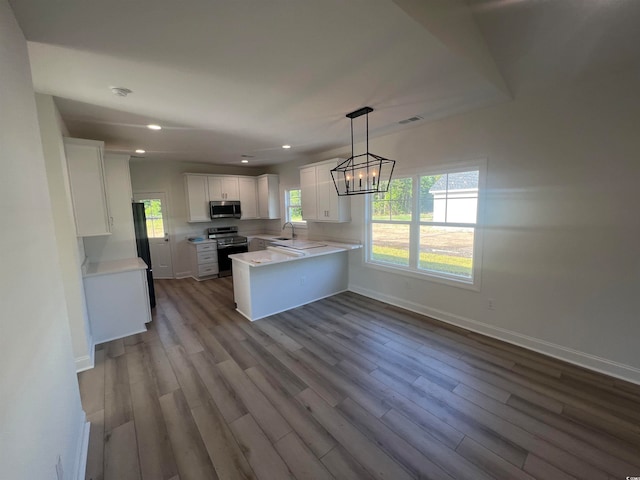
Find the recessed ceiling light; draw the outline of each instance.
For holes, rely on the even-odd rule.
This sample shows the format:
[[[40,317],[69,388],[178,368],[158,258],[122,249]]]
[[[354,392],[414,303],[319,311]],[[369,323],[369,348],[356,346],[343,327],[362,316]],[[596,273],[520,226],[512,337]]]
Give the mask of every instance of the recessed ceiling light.
[[[282,148],[285,149],[290,149],[291,147],[291,145],[282,145]]]
[[[243,159],[242,158],[241,163],[244,163],[245,164],[250,162],[246,159]]]
[[[152,130],[160,130],[163,128],[159,125],[155,124],[150,124],[146,127]]]
[[[143,149],[136,149],[135,152],[139,154],[143,154],[147,152]]]

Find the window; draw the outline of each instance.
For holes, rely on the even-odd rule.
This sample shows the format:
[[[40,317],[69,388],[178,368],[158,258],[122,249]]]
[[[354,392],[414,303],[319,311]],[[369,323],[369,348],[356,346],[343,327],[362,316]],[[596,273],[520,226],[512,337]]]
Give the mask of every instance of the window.
[[[483,168],[477,165],[454,169],[445,169],[435,172],[428,172],[393,179],[387,192],[370,195],[369,208],[367,262],[383,267],[397,268],[416,274],[477,286],[479,262],[478,248],[478,202]]]
[[[163,220],[162,204],[160,199],[146,199],[141,201],[144,203],[146,222],[147,234],[149,238],[163,238],[165,235],[164,221]]]
[[[289,222],[300,225],[306,225],[306,221],[302,217],[301,194],[301,189],[289,189],[285,191],[285,205],[286,221]]]

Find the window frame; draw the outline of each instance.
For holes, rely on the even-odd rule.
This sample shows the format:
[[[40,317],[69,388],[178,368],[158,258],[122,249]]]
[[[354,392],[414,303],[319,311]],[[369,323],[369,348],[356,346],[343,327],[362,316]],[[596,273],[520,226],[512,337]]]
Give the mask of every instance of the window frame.
[[[369,195],[365,205],[365,216],[364,229],[365,247],[363,251],[365,264],[370,268],[456,287],[479,291],[481,283],[483,240],[484,206],[487,163],[486,158],[452,164],[434,165],[422,168],[402,171],[396,174],[393,179],[412,178],[412,210],[411,221],[390,221],[371,220],[372,211],[373,195]],[[462,172],[474,170],[479,171],[476,222],[472,224],[460,222],[436,222],[420,220],[420,177],[434,175],[442,175]],[[422,225],[436,226],[474,228],[473,263],[471,279],[449,274],[419,268],[420,240],[420,229]],[[409,253],[409,265],[406,266],[377,261],[372,258],[373,224],[410,224]]]
[[[292,221],[290,218],[290,210],[291,206],[289,202],[289,192],[294,191],[301,191],[301,187],[296,186],[294,187],[284,187],[283,192],[284,210],[285,222],[289,222],[293,224],[297,228],[307,228],[307,220],[297,221]],[[302,201],[299,206],[302,210]]]

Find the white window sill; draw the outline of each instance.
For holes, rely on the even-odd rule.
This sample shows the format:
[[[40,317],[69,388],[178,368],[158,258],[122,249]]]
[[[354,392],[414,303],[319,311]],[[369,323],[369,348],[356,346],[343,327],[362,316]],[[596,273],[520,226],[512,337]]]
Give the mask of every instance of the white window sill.
[[[479,279],[474,282],[468,281],[434,273],[428,273],[421,270],[411,269],[407,267],[396,267],[388,264],[375,262],[370,260],[365,260],[364,264],[368,267],[389,273],[391,273],[450,286],[478,292],[480,291],[480,283]]]

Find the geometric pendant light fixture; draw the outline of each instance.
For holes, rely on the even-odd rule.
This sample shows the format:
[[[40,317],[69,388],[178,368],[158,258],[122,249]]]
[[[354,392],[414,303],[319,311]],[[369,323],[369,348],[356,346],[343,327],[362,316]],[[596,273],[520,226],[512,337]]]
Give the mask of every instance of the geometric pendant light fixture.
[[[374,110],[370,107],[364,107],[346,115],[351,121],[351,157],[330,171],[338,196],[368,194],[388,191],[395,163],[394,161],[369,152],[368,118],[368,114]],[[362,116],[366,115],[366,152],[358,155],[354,155],[353,119]]]

